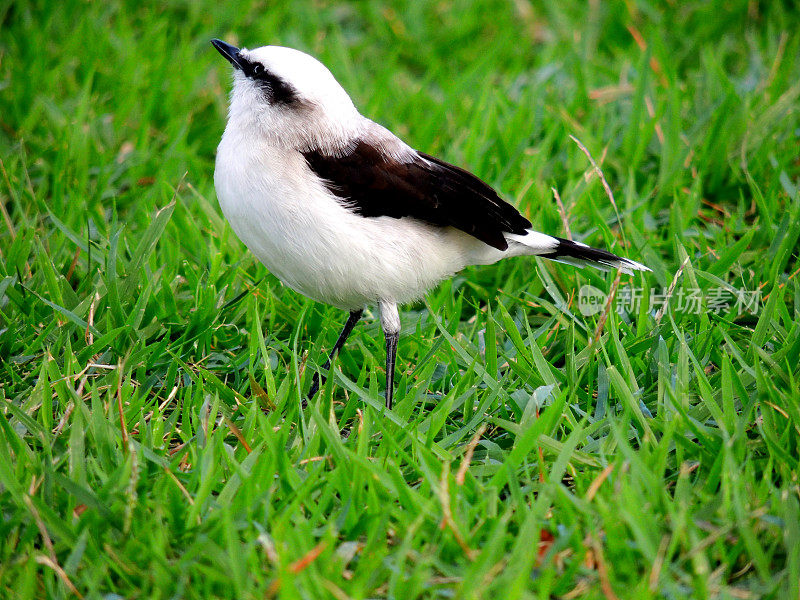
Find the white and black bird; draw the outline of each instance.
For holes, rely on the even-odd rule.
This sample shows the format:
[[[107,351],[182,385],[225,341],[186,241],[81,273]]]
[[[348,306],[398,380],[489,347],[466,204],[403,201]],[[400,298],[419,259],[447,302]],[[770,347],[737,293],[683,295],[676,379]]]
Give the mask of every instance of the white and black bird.
[[[468,265],[490,264],[507,257],[526,255],[626,271],[649,269],[637,262],[579,243],[533,231],[530,222],[478,177],[463,169],[413,149],[388,130],[360,114],[348,95],[325,66],[305,53],[285,47],[267,46],[248,51],[214,38],[212,45],[235,67],[227,125],[218,148],[214,180],[220,205],[233,230],[249,249],[284,284],[313,299],[351,312],[324,368],[326,372],[368,304],[378,304],[386,345],[386,405],[391,409],[397,344],[400,328],[398,305],[419,299],[428,290]],[[316,373],[308,397],[315,395],[321,378]]]

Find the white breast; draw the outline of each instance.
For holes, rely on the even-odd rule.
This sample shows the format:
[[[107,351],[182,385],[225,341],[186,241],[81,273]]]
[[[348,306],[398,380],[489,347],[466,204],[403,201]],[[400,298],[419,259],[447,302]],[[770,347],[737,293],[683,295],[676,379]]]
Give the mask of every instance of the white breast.
[[[492,257],[485,256],[488,246],[458,230],[431,226],[413,219],[397,219],[389,217],[364,218],[344,207],[336,197],[329,193],[309,168],[300,152],[245,143],[227,130],[217,152],[215,185],[222,210],[239,238],[267,268],[287,285],[312,298],[345,309],[353,309],[381,300],[401,303],[416,299],[444,278],[473,262],[493,262],[504,254],[498,250]]]

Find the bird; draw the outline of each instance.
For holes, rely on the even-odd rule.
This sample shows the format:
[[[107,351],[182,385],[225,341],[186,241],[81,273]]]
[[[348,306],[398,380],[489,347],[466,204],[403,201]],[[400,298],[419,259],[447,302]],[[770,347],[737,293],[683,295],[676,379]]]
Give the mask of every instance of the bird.
[[[332,73],[319,60],[297,49],[270,45],[249,50],[213,38],[211,44],[234,68],[226,126],[216,153],[214,184],[221,209],[236,235],[260,262],[287,286],[312,299],[348,311],[348,318],[322,369],[326,374],[336,353],[340,351],[368,305],[377,305],[385,340],[386,408],[392,409],[397,344],[401,327],[398,306],[420,299],[429,290],[468,265],[488,265],[510,256],[531,255],[568,263],[626,272],[651,270],[643,264],[588,245],[535,231],[528,219],[477,176],[464,169],[412,148],[383,126],[362,115]],[[316,370],[307,397],[312,399],[325,379]]]

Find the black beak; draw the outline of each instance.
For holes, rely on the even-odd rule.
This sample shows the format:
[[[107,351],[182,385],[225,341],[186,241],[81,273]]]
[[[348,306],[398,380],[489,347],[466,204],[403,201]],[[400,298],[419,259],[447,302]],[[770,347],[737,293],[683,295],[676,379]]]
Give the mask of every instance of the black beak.
[[[212,39],[211,43],[221,55],[227,59],[236,69],[243,70],[243,65],[240,55],[239,48],[218,39]]]

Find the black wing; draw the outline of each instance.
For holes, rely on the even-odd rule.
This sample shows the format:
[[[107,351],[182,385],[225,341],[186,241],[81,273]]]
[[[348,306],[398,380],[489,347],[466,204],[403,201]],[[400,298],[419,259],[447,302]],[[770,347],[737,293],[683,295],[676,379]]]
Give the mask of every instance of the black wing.
[[[353,211],[365,217],[389,216],[394,218],[411,217],[434,225],[455,227],[500,250],[509,248],[503,233],[525,234],[532,224],[513,207],[501,199],[491,187],[467,171],[425,154],[416,153],[407,161],[400,161],[387,156],[380,148],[361,140],[345,156],[330,156],[317,151],[308,151],[303,153],[311,169],[324,180],[328,189]]]

